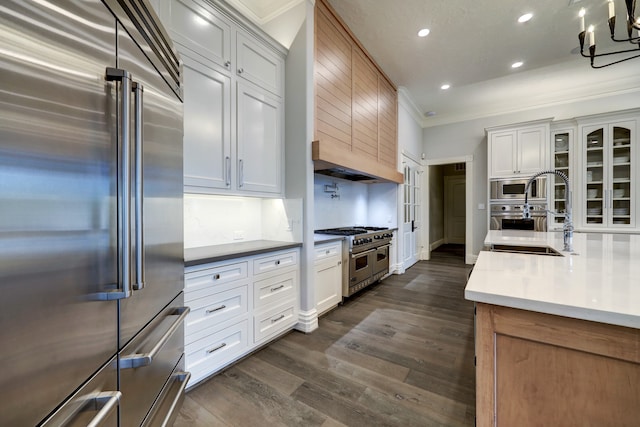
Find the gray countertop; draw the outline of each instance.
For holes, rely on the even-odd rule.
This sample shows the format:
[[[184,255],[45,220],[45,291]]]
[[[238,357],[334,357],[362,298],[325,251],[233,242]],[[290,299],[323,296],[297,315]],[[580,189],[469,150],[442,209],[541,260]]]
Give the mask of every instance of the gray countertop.
[[[254,241],[248,241],[200,247],[188,248],[184,249],[185,266],[188,267],[203,264],[259,254],[279,250],[301,247],[303,243],[265,240],[256,240]]]

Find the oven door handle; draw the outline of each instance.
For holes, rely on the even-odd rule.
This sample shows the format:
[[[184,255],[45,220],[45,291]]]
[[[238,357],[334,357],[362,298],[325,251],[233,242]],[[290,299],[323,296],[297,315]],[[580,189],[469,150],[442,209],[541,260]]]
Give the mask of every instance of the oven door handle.
[[[376,251],[376,249],[372,249],[354,254],[352,252],[351,257],[353,259],[354,259],[363,255],[365,255]]]

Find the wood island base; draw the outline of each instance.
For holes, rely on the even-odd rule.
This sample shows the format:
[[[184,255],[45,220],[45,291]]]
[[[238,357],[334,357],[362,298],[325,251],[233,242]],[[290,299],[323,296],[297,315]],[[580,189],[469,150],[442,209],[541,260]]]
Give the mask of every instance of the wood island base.
[[[640,330],[588,321],[481,303],[477,303],[476,308],[476,394],[477,426],[640,426]]]

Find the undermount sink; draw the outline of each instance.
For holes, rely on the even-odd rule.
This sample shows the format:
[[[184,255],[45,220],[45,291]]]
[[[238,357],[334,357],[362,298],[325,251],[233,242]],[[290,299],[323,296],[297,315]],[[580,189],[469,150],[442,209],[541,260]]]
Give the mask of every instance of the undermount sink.
[[[517,253],[530,254],[550,256],[563,256],[561,253],[549,247],[537,246],[523,246],[505,245],[495,244],[491,246],[491,251],[498,252],[504,252]]]

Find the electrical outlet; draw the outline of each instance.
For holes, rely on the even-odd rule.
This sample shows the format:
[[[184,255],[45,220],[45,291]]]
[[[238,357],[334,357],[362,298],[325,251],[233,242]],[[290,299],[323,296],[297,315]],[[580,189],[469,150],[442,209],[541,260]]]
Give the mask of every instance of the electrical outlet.
[[[233,240],[244,240],[244,231],[234,231],[233,234]]]

